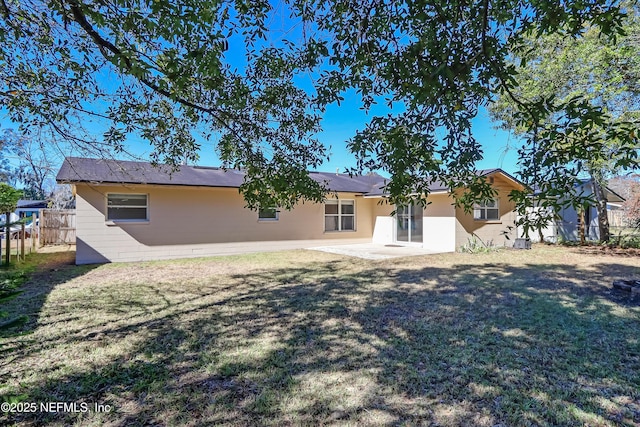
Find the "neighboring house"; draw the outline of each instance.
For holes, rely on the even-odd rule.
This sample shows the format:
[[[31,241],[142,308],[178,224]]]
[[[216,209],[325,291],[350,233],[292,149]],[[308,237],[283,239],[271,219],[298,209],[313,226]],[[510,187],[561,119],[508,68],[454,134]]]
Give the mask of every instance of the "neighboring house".
[[[569,207],[562,209],[559,213],[559,217],[554,223],[543,229],[543,234],[545,241],[552,242],[556,242],[560,240],[569,241],[578,241],[580,238],[580,226],[579,213],[574,207]],[[598,224],[598,211],[595,205],[592,203],[584,211],[584,225],[585,239],[595,241],[600,240],[600,236]],[[606,186],[603,188],[607,203],[607,211],[613,211],[621,209],[621,205],[625,200],[624,198]],[[594,198],[592,179],[583,179],[576,187],[576,194]],[[538,231],[534,230],[530,232],[530,237],[532,241],[539,241]]]
[[[29,217],[33,215],[39,216],[39,210],[47,208],[47,201],[35,200],[28,200],[20,199],[17,204],[17,207],[14,212],[11,213],[10,218],[10,222],[15,222],[22,218]],[[6,216],[3,212],[0,216],[0,224],[4,224]]]
[[[29,217],[34,215],[39,216],[39,209],[46,209],[48,206],[48,202],[45,200],[19,200],[15,212],[20,218]]]
[[[453,199],[445,188],[434,184],[428,199],[431,203],[424,209],[415,206],[398,207],[396,217],[390,216],[396,207],[388,204],[382,189],[386,179],[378,175],[350,176],[345,174],[310,172],[312,179],[325,183],[330,190],[325,203],[303,203],[288,211],[271,207],[257,212],[247,209],[238,188],[245,178],[241,171],[197,166],[184,166],[171,174],[148,163],[67,157],[57,176],[58,183],[72,184],[76,195],[77,229],[77,263],[150,260],[215,255],[220,243],[292,240],[344,240],[358,238],[382,244],[415,245],[441,252],[454,251],[474,235],[485,242],[500,245],[511,244],[516,235],[506,227],[512,226],[516,217],[513,204],[507,197],[512,188],[525,188],[517,180],[499,169],[480,171],[498,191],[496,199],[477,206],[472,214],[453,206]],[[511,241],[505,239],[504,231],[509,231]]]

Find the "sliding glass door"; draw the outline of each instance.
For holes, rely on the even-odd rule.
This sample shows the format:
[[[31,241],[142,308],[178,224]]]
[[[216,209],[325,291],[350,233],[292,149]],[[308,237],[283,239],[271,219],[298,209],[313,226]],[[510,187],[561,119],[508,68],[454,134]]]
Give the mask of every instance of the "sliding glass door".
[[[423,208],[419,205],[411,205],[407,206],[399,206],[396,211],[397,224],[396,237],[396,241],[401,242],[414,242],[421,243],[423,240]]]

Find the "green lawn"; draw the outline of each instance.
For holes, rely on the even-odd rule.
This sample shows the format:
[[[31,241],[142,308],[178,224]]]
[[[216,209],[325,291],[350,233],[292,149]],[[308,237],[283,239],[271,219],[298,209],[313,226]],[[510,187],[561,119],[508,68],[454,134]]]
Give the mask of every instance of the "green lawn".
[[[0,413],[0,425],[241,425],[475,425],[479,426],[562,425],[640,425],[640,302],[610,287],[615,278],[640,278],[640,257],[590,253],[577,248],[538,246],[530,251],[504,251],[482,254],[450,254],[381,261],[369,261],[310,251],[297,251],[194,260],[77,267],[68,264],[73,254],[33,255],[44,258],[22,293],[0,307],[12,316],[26,314],[30,320],[0,337],[0,401],[26,404],[51,402],[86,403],[91,410],[62,413]],[[95,403],[110,406],[110,412],[92,410]]]

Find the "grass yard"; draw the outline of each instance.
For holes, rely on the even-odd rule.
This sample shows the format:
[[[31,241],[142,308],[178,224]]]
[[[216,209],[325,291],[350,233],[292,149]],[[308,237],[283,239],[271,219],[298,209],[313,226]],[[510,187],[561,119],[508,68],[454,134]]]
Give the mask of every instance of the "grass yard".
[[[640,299],[611,289],[613,279],[640,278],[640,257],[593,253],[577,248],[538,246],[530,251],[503,251],[484,254],[449,254],[379,261],[370,261],[311,251],[296,251],[205,259],[77,267],[69,265],[74,253],[39,255],[42,261],[20,295],[0,307],[12,316],[27,314],[30,320],[0,337],[0,401],[13,403],[13,409],[48,402],[77,403],[76,412],[0,412],[0,425],[301,425],[383,425],[494,426],[559,425],[592,426],[640,426]]]

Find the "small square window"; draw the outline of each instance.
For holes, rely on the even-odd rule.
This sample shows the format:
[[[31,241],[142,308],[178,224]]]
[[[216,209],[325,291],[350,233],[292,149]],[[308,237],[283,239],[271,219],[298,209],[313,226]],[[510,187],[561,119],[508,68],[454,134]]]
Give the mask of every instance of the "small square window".
[[[327,200],[325,203],[325,232],[338,231],[355,231],[355,200]]]
[[[271,207],[267,208],[263,208],[259,209],[258,214],[258,219],[261,221],[277,221],[279,218],[279,212],[276,207]]]
[[[498,199],[492,199],[475,205],[473,212],[475,220],[500,220],[499,210]]]

